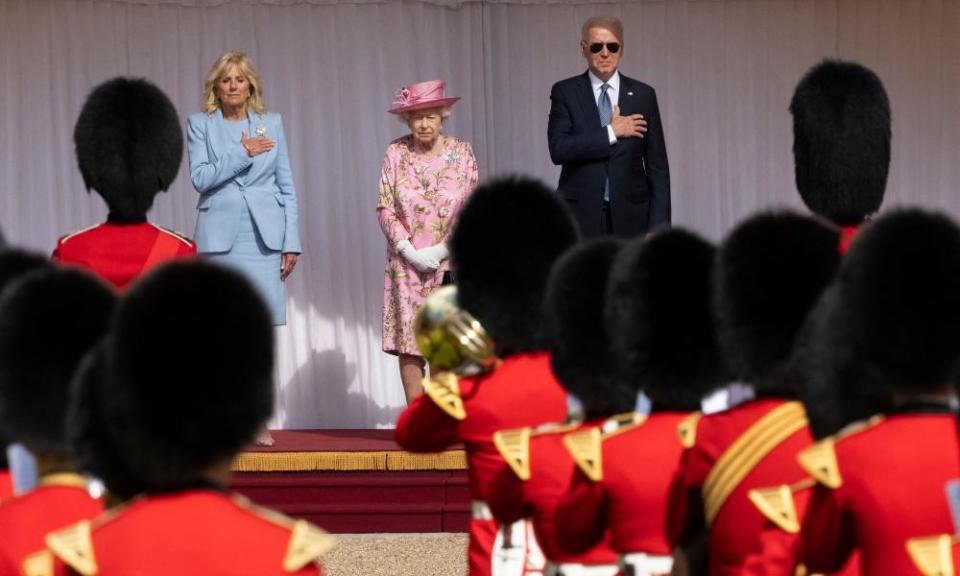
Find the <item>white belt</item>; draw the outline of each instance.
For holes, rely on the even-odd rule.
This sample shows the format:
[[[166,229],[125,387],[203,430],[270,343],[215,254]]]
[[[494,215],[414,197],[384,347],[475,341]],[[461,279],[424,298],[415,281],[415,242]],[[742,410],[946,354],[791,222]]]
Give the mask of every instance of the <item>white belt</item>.
[[[485,501],[474,500],[472,503],[472,519],[477,520],[484,520],[493,521],[494,517],[491,510]]]
[[[573,563],[558,563],[548,562],[546,566],[545,575],[548,576],[616,576],[619,571],[618,565],[602,564],[593,565]]]
[[[673,557],[664,555],[653,555],[642,553],[632,553],[621,556],[620,563],[623,572],[625,576],[649,576],[670,575],[673,564]]]

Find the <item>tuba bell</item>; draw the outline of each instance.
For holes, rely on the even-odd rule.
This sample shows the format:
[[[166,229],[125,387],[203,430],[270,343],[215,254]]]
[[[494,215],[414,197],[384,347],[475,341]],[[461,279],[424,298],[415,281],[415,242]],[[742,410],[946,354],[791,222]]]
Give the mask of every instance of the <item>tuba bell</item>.
[[[448,285],[435,290],[425,301],[414,318],[414,330],[417,344],[430,369],[431,376],[445,372],[451,372],[458,376],[469,376],[492,370],[497,362],[493,343],[480,322],[457,305],[457,291],[455,285]]]

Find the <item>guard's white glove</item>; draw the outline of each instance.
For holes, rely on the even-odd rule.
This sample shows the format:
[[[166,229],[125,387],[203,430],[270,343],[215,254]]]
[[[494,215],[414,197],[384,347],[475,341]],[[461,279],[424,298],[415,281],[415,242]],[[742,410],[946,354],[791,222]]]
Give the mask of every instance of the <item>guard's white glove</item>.
[[[421,249],[420,248],[420,253],[436,259],[438,263],[447,259],[448,255],[448,249],[444,243],[440,243]]]
[[[397,250],[400,255],[414,266],[419,271],[423,273],[437,270],[440,265],[439,259],[425,253],[425,250],[418,250],[407,240],[403,240],[397,243]]]

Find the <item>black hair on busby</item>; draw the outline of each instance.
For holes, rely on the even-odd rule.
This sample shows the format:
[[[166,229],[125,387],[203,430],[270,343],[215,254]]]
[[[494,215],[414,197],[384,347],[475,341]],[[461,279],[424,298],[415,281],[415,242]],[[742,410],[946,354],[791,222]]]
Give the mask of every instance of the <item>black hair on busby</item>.
[[[46,257],[16,249],[5,249],[0,237],[0,295],[6,286],[21,276],[36,269],[52,267],[52,262]],[[5,447],[10,443],[0,425],[0,469],[7,469],[8,465]]]
[[[41,269],[49,269],[54,267],[54,264],[46,257],[39,254],[28,252],[18,249],[9,249],[0,251],[0,294],[10,284],[28,273]]]
[[[78,163],[86,187],[97,191],[108,204],[111,219],[122,221],[142,221],[152,206],[156,193],[167,190],[176,176],[183,156],[183,139],[180,122],[174,106],[162,91],[146,80],[117,77],[97,86],[88,97],[82,109],[74,130],[74,138]]]
[[[574,222],[563,202],[540,181],[521,177],[509,177],[491,181],[477,188],[466,202],[459,215],[450,239],[452,258],[456,271],[459,304],[482,324],[493,340],[497,354],[502,357],[546,348],[542,333],[542,300],[551,266],[564,251],[576,243],[577,234]]]
[[[680,229],[673,229],[655,235],[646,240],[635,240],[623,250],[617,260],[609,282],[606,315],[614,356],[618,361],[620,379],[635,388],[640,387],[651,398],[654,410],[697,410],[703,396],[724,383],[724,372],[720,359],[711,305],[712,270],[715,248],[697,235]]]
[[[918,210],[901,210],[878,220],[860,234],[844,261],[837,279],[839,304],[835,310],[830,329],[840,327],[849,334],[836,344],[850,350],[851,356],[860,362],[873,379],[890,390],[904,394],[919,393],[945,388],[956,378],[960,351],[960,228],[947,216]]]
[[[202,482],[211,467],[232,458],[251,439],[272,413],[273,329],[265,304],[253,286],[240,273],[201,261],[178,261],[161,267],[140,280],[126,295],[117,312],[109,354],[110,377],[106,381],[106,414],[113,437],[130,469],[153,491],[175,490]]]
[[[114,292],[99,280],[77,269],[43,268],[29,273],[9,286],[0,299],[0,420],[9,439],[25,444],[38,455],[60,456],[69,454],[65,425],[71,380],[84,355],[106,335],[116,300]]]
[[[838,231],[806,216],[783,212],[757,215],[742,222],[725,239],[718,252],[714,268],[714,308],[722,356],[733,378],[750,383],[758,393],[787,393],[784,378],[801,327],[820,294],[833,278],[840,261]]]
[[[550,274],[544,298],[544,332],[551,355],[551,367],[560,384],[581,402],[587,420],[630,411],[635,407],[636,391],[619,385],[611,358],[604,320],[607,278],[613,262],[623,243],[613,239],[603,239],[580,244],[569,250],[558,259]]]
[[[889,170],[891,142],[891,115],[889,102],[883,84],[874,72],[859,64],[827,59],[810,69],[797,86],[790,105],[793,118],[795,173],[796,185],[802,199],[809,209],[841,226],[854,226],[879,209],[883,199]]]
[[[144,485],[130,470],[118,449],[116,441],[111,434],[104,414],[103,399],[105,380],[108,376],[106,346],[103,342],[86,356],[76,372],[71,388],[71,397],[67,417],[69,443],[76,458],[78,470],[102,480],[111,495],[122,500],[130,499],[144,490]]]

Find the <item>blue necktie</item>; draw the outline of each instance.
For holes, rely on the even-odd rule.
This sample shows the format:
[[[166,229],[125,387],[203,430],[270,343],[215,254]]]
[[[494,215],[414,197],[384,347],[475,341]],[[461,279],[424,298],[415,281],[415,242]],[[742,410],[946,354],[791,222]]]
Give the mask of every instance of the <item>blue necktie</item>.
[[[610,124],[612,117],[612,105],[607,91],[611,87],[605,82],[601,87],[601,92],[598,105],[601,126],[605,127]],[[604,183],[604,200],[609,202],[610,196],[609,181],[607,178]]]

